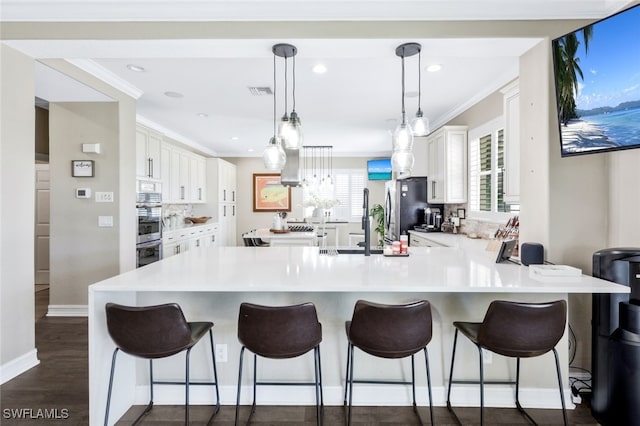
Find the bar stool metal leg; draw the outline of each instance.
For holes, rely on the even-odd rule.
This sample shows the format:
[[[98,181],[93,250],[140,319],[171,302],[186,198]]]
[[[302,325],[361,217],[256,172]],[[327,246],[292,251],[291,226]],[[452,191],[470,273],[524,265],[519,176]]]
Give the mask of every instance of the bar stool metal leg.
[[[214,416],[219,412],[220,408],[220,399],[218,381],[215,352],[215,347],[214,343],[212,330],[209,330],[209,334],[212,356],[213,371],[215,384],[216,402],[216,406],[213,413],[208,420],[207,425],[210,424]]]
[[[236,408],[235,417],[235,426],[238,426],[239,422],[239,413],[240,401],[242,381],[243,359],[245,348],[243,345],[240,352],[239,363],[239,368],[237,388]]]
[[[190,376],[189,366],[191,347],[186,351],[186,355],[185,378],[185,425],[189,425],[189,374]]]
[[[451,394],[451,390],[453,379],[453,374],[455,359],[458,335],[458,329],[456,329],[454,333],[454,340],[452,354],[450,371],[448,388],[447,395],[447,407],[449,411],[453,414],[459,424],[460,422],[452,407],[450,398]]]
[[[554,354],[558,381],[562,407],[564,425],[567,426],[568,424],[567,414],[566,410],[564,394],[563,392],[561,371],[558,354],[555,348],[552,349]]]
[[[430,372],[428,353],[426,346],[423,350],[424,352],[426,369],[427,385],[428,395],[429,399],[430,419],[431,425],[434,425],[433,404],[431,385]]]

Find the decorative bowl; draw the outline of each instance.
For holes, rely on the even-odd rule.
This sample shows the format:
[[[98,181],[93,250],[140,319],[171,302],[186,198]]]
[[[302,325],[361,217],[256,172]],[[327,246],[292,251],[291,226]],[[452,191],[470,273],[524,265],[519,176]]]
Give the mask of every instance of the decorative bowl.
[[[202,223],[206,223],[212,217],[185,217],[185,219],[190,221],[193,223],[201,224]]]

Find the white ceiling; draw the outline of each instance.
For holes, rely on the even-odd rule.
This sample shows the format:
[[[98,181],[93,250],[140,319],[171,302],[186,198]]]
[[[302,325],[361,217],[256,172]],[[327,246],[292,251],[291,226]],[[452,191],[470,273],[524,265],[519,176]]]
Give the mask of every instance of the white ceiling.
[[[422,110],[436,128],[517,76],[519,56],[539,41],[535,39],[364,39],[323,39],[255,40],[13,40],[6,43],[36,58],[63,58],[117,85],[138,98],[138,114],[141,121],[169,132],[175,137],[208,153],[223,156],[259,156],[273,132],[273,98],[251,96],[249,86],[273,86],[272,44],[283,42],[294,44],[298,49],[296,60],[296,109],[302,121],[306,145],[333,145],[335,155],[389,155],[391,134],[401,111],[401,61],[394,53],[398,45],[408,41],[422,43]],[[491,1],[413,0],[395,2],[370,0],[273,2],[265,0],[243,1],[198,0],[185,2],[123,1],[68,1],[61,3],[50,0],[1,1],[3,21],[162,20],[315,20],[374,19],[395,20],[411,18],[436,20],[501,19],[598,18],[614,12],[629,1],[564,0],[495,0]],[[37,96],[50,101],[76,100],[93,101],[105,100],[78,87],[69,90],[48,67],[38,66]],[[417,110],[417,57],[406,58],[406,107],[409,117]],[[278,119],[284,111],[282,95],[283,61],[278,57]],[[314,74],[311,69],[320,62],[328,68],[326,74]],[[423,70],[433,63],[442,64],[442,71],[430,73]],[[146,72],[136,73],[127,69],[128,63],[144,67]],[[166,91],[181,92],[185,97],[177,99],[165,96]]]

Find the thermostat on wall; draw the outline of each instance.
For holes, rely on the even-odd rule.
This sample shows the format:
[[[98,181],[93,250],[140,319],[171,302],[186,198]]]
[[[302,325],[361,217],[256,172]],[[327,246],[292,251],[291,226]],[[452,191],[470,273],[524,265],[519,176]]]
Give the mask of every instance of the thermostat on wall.
[[[89,188],[76,188],[76,198],[80,198],[84,199],[92,197],[91,196],[91,189]]]

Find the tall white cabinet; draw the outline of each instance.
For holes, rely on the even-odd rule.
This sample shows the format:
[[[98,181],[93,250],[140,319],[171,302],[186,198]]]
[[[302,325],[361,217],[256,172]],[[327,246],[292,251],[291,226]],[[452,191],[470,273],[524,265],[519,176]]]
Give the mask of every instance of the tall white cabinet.
[[[236,166],[224,160],[217,158],[208,158],[206,161],[207,197],[209,201],[209,205],[213,206],[214,214],[219,226],[218,232],[219,238],[219,245],[224,246],[234,246],[237,244],[236,239],[237,207],[236,202],[237,198],[236,177]]]
[[[444,126],[427,136],[427,166],[428,188],[428,202],[433,203],[465,203],[467,199],[467,187],[468,183],[467,168],[467,126]]]
[[[143,179],[161,179],[161,154],[162,134],[137,124],[136,129],[136,177]]]

